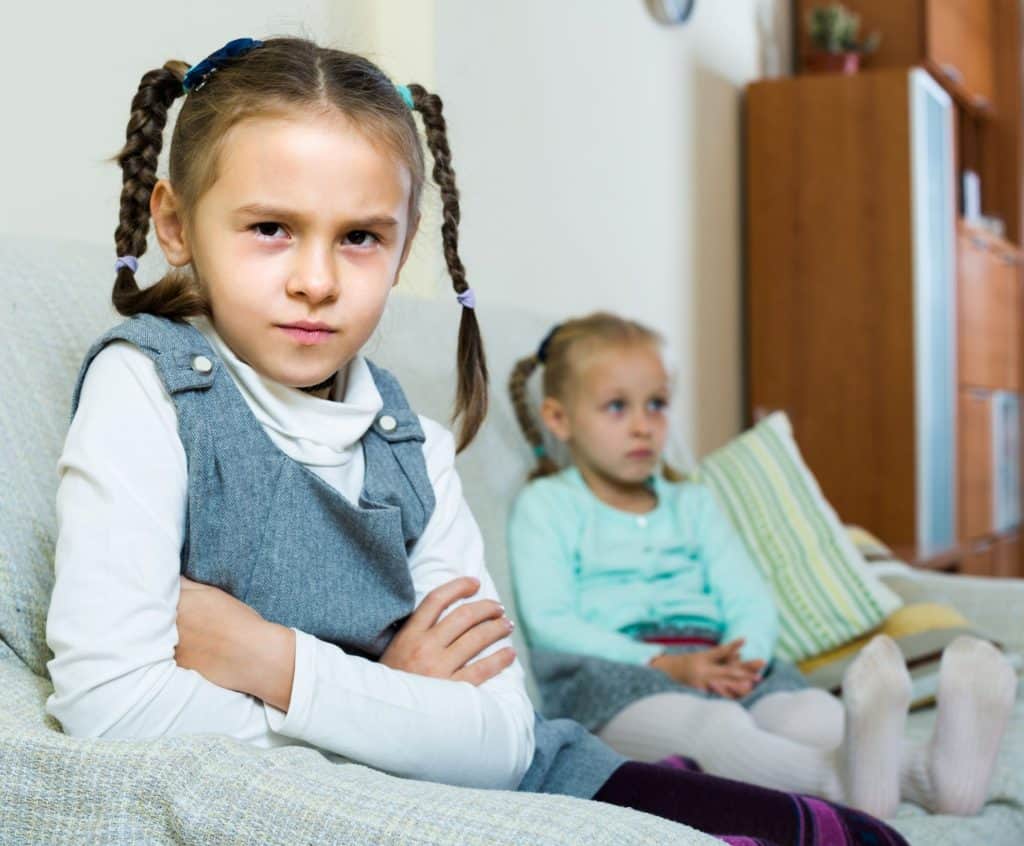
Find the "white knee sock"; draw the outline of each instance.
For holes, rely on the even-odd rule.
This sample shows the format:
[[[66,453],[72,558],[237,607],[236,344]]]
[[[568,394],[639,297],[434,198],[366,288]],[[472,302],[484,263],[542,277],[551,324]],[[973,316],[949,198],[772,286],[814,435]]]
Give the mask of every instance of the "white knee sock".
[[[749,710],[755,722],[761,729],[819,749],[832,750],[837,749],[843,739],[845,719],[845,710],[840,700],[822,689],[809,688],[804,690],[773,693],[765,696],[753,704]]]
[[[891,817],[898,806],[900,797],[900,771],[905,727],[911,692],[911,683],[902,654],[893,640],[886,636],[877,636],[871,640],[846,671],[843,682],[843,701],[846,708],[846,723],[844,740],[839,750],[839,768],[845,803],[881,818]]]
[[[662,693],[634,702],[609,721],[597,734],[608,744],[629,758],[651,762],[673,754],[691,756],[709,773],[774,789],[819,796],[857,807],[876,816],[890,816],[898,804],[901,754],[904,728],[911,687],[902,655],[891,638],[876,637],[850,666],[844,678],[845,738],[834,753],[769,732],[757,725],[751,713],[733,701],[704,699],[684,693]]]
[[[930,742],[904,750],[903,773],[904,797],[935,813],[969,815],[977,813],[985,802],[1001,739],[1014,703],[1017,681],[1014,671],[1001,653],[989,643],[972,637],[959,637],[944,650],[940,667],[937,716]]]

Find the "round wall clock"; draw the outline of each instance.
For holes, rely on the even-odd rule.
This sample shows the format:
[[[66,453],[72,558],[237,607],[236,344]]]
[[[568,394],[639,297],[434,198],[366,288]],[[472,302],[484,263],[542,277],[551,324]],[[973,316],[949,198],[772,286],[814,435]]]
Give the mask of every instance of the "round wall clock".
[[[671,25],[685,23],[692,13],[697,0],[646,0],[647,7],[653,16],[661,23]]]

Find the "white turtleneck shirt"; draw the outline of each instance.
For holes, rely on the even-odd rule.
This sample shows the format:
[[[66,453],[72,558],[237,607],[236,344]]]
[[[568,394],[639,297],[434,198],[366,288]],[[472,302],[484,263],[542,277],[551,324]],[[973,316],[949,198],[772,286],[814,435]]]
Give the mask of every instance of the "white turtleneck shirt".
[[[475,787],[515,789],[533,758],[533,714],[519,661],[480,686],[425,677],[388,668],[297,631],[292,696],[287,714],[243,693],[225,689],[174,663],[180,566],[187,505],[187,464],[173,403],[148,356],[127,342],[115,341],[98,354],[89,367],[58,466],[55,584],[47,624],[47,641],[55,656],[47,665],[55,687],[46,707],[70,735],[106,738],[142,738],[201,733],[225,734],[261,748],[300,743],[401,776]],[[329,400],[266,379],[235,356],[206,319],[192,321],[211,343],[248,406],[277,448],[321,477],[354,504],[359,499],[365,468],[360,440],[383,406],[366,361],[357,355],[336,380]],[[419,417],[425,434],[424,455],[437,506],[408,559],[417,606],[432,589],[463,575],[480,579],[480,590],[471,600],[499,597],[485,566],[482,536],[466,504],[455,468],[453,436],[435,421]],[[510,644],[506,638],[484,651],[483,656]]]

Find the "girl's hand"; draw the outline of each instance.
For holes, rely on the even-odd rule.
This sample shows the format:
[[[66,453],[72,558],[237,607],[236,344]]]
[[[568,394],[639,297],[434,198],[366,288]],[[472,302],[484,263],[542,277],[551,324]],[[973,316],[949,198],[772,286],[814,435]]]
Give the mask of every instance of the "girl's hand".
[[[181,589],[178,606],[177,624],[179,641],[175,651],[175,661],[182,668],[195,670],[218,686],[252,695],[283,711],[288,709],[294,672],[294,633],[291,629],[266,621],[258,612],[222,590],[181,577]]]
[[[738,653],[744,641],[738,640],[698,652],[660,655],[651,661],[651,666],[664,672],[680,683],[705,691],[709,691],[729,699],[738,699],[750,693],[759,681],[765,662],[758,660],[743,662]]]
[[[765,665],[763,660],[757,660],[743,661],[740,655],[740,650],[745,642],[745,638],[739,638],[731,642],[717,647],[719,653],[718,662],[724,666],[739,668],[746,672],[750,684],[730,685],[727,681],[713,679],[708,682],[708,690],[727,698],[741,698],[749,693],[760,682]]]
[[[438,621],[445,609],[458,600],[474,595],[480,586],[476,578],[462,577],[445,584],[428,594],[394,637],[379,662],[392,668],[421,675],[480,685],[510,666],[516,657],[512,647],[506,647],[480,660],[468,663],[485,649],[511,633],[514,624],[504,615],[504,608],[496,601],[484,600],[468,603],[455,610],[443,620]]]

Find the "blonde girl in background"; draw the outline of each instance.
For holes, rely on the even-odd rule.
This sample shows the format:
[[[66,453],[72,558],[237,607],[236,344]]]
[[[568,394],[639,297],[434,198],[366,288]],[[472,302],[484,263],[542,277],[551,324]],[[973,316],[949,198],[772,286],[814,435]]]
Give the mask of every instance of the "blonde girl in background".
[[[1009,663],[991,644],[974,638],[957,639],[943,654],[936,731],[930,742],[911,748],[903,740],[911,684],[901,653],[891,638],[875,637],[851,666],[843,680],[843,701],[808,685],[796,668],[773,658],[778,626],[772,595],[730,522],[706,486],[684,480],[662,460],[669,427],[670,381],[658,335],[640,324],[603,312],[556,325],[534,354],[520,360],[510,377],[510,392],[520,424],[538,459],[532,478],[515,503],[509,525],[509,551],[518,607],[548,716],[577,719],[624,755],[651,762],[676,753],[691,757],[709,773],[847,803],[883,818],[893,814],[902,796],[938,813],[973,814],[984,804],[998,747],[1015,695],[1016,681]],[[540,417],[546,432],[567,446],[573,463],[561,470],[549,456],[527,395],[527,380],[537,367],[544,368]]]
[[[732,794],[710,777],[627,761],[574,722],[536,719],[508,638],[511,628],[485,565],[481,534],[462,495],[454,454],[471,443],[487,411],[487,374],[472,292],[458,252],[459,203],[440,99],[419,85],[397,86],[365,58],[293,38],[236,40],[192,67],[175,60],[145,74],[134,98],[120,162],[123,174],[113,302],[126,320],[101,337],[86,354],[72,401],[73,417],[59,465],[56,577],[47,628],[54,691],[47,708],[69,734],[114,739],[217,733],[263,748],[299,743],[403,777],[479,788],[549,792],[632,805],[629,789],[641,784],[651,811],[716,832],[734,832],[778,843],[821,843],[821,832],[842,828],[854,842],[903,843],[871,818],[822,803],[810,828],[783,794],[757,794],[767,812],[743,821],[725,812]],[[426,167],[414,115],[421,116],[443,205],[443,250],[461,313],[456,400],[457,436],[411,410],[397,379],[360,353],[381,318],[417,230]],[[151,286],[140,288],[136,274],[151,222],[171,272]],[[156,174],[169,107],[184,96],[169,150],[169,178]]]

